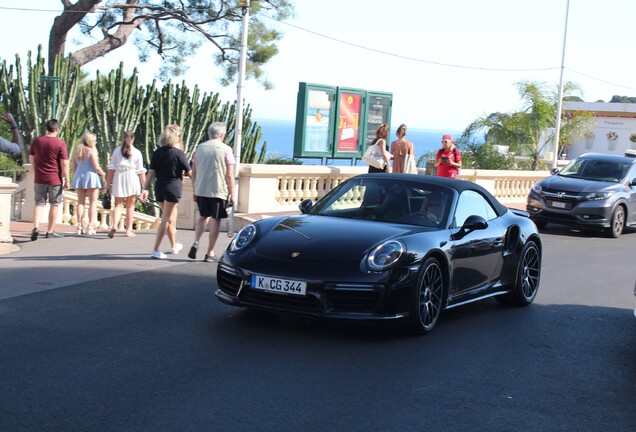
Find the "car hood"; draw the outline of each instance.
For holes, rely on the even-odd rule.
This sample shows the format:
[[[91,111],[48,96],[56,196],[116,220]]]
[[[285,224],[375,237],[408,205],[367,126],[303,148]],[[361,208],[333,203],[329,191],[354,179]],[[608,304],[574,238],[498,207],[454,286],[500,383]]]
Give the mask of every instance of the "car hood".
[[[414,231],[427,229],[413,226],[324,216],[301,215],[296,215],[281,219],[264,232],[257,241],[253,249],[254,254],[267,258],[281,260],[289,260],[292,254],[300,254],[295,263],[300,259],[305,262],[319,262],[323,263],[348,261],[352,260],[357,261],[372,247],[384,240]]]
[[[617,183],[582,179],[559,176],[560,175],[554,175],[544,179],[540,183],[541,187],[564,192],[595,192],[613,188],[621,185],[621,183]]]

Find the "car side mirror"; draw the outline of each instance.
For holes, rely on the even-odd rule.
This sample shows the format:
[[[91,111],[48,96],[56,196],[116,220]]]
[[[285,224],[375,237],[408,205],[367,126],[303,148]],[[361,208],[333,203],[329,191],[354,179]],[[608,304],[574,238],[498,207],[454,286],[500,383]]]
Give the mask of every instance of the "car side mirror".
[[[550,170],[550,174],[553,175],[557,174],[559,171],[559,169],[557,168],[553,168]]]
[[[302,214],[307,214],[313,207],[313,201],[310,199],[304,199],[299,205],[299,210],[300,210]]]
[[[453,240],[457,240],[463,238],[469,233],[473,231],[487,229],[488,225],[487,221],[481,216],[476,215],[472,215],[467,218],[462,226],[459,231],[452,236]]]

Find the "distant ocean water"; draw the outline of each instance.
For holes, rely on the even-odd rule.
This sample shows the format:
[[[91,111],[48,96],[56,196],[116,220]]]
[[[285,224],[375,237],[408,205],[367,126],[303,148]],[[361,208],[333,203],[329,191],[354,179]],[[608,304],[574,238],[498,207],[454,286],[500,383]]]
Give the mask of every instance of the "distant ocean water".
[[[262,130],[262,141],[267,141],[267,155],[270,157],[275,156],[287,158],[292,158],[294,145],[295,121],[279,120],[256,119]],[[417,158],[428,152],[435,151],[441,147],[441,138],[443,134],[451,134],[456,140],[462,131],[446,131],[408,128],[406,138],[413,142],[416,155]],[[329,159],[328,163],[331,165],[350,165],[350,159],[340,160],[335,160]],[[301,159],[304,165],[321,165],[321,159]],[[388,140],[388,144],[397,138],[394,136],[398,126],[390,128],[391,135]],[[358,161],[358,165],[366,165],[364,162]]]

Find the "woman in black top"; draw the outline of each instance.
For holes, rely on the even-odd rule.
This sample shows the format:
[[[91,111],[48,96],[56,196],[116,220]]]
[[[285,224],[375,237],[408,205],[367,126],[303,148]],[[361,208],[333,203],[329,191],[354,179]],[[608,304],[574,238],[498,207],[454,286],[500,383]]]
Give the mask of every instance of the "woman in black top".
[[[368,172],[371,173],[383,172],[384,173],[391,173],[390,159],[391,155],[387,150],[387,145],[386,140],[388,136],[388,125],[384,123],[375,131],[376,138],[372,144],[377,144],[383,159],[384,159],[385,163],[384,167],[380,169],[373,166],[369,166]]]
[[[155,197],[161,207],[162,213],[154,248],[151,254],[151,258],[160,259],[165,259],[167,255],[159,250],[164,236],[167,235],[172,247],[168,253],[177,254],[183,248],[182,244],[176,241],[176,230],[177,206],[182,194],[182,176],[191,176],[191,168],[186,156],[182,149],[181,128],[173,123],[165,128],[159,139],[160,148],[155,151],[152,156],[144,190],[142,194],[142,201],[147,200],[148,187],[153,178],[156,178],[155,185]]]

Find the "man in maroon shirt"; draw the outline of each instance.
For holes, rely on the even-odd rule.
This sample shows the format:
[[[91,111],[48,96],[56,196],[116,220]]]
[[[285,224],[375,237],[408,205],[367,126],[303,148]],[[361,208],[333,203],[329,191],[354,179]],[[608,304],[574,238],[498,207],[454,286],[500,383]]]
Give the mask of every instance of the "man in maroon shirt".
[[[37,240],[39,233],[38,227],[42,211],[48,200],[50,206],[46,238],[58,238],[64,235],[54,232],[55,225],[58,213],[58,206],[63,202],[63,191],[68,189],[70,181],[69,170],[69,163],[66,143],[58,137],[60,128],[58,120],[52,119],[46,122],[46,134],[35,139],[29,148],[29,159],[35,175],[35,190],[34,227],[31,233],[31,241]]]

